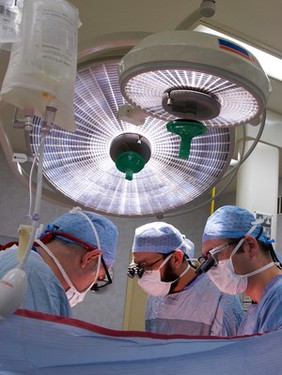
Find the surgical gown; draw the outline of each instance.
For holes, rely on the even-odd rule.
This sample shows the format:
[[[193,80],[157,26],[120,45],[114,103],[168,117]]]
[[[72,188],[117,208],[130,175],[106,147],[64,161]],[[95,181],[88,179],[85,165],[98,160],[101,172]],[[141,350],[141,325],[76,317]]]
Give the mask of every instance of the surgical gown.
[[[27,275],[28,283],[24,300],[19,308],[68,317],[72,316],[72,311],[64,290],[61,284],[54,274],[51,269],[43,260],[39,254],[32,250],[26,262],[25,270]],[[0,279],[10,270],[14,268],[18,265],[17,256],[18,247],[15,245],[5,250],[0,251]]]
[[[145,320],[145,327],[147,331],[166,334],[181,334],[201,336],[235,336],[243,314],[242,305],[241,301],[239,297],[222,293],[210,280],[207,274],[202,274],[180,292],[171,294],[164,297],[159,297],[149,296],[147,302]]]
[[[261,299],[258,303],[253,303],[245,314],[243,318],[240,326],[238,330],[238,335],[244,335],[260,333],[266,332],[278,328],[282,328],[282,274],[274,278],[266,287]]]

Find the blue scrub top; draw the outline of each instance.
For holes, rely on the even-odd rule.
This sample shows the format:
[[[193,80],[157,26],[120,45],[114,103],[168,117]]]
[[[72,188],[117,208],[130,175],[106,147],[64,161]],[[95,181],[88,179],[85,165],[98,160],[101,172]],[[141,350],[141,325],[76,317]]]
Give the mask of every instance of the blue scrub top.
[[[27,275],[28,284],[24,300],[19,308],[68,317],[72,317],[72,311],[64,289],[59,281],[49,266],[45,263],[40,255],[34,251],[31,251],[28,257],[25,267],[25,271]],[[5,250],[0,251],[0,279],[10,270],[18,266],[17,255],[18,247],[15,245]]]
[[[258,303],[253,303],[245,314],[238,330],[238,335],[244,335],[260,333],[266,332],[272,330],[279,328],[282,328],[282,275],[278,275],[266,286],[265,290],[261,299]]]
[[[147,302],[145,327],[147,331],[158,333],[171,334],[181,334],[201,336],[235,336],[243,314],[241,299],[237,296],[225,294],[220,291],[209,278],[207,274],[202,274],[180,292],[171,294],[164,297],[159,297],[149,296]]]

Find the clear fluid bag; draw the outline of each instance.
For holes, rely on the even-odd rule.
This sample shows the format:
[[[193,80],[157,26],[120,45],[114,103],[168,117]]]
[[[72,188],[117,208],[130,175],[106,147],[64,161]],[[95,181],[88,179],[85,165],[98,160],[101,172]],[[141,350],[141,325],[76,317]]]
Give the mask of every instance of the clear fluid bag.
[[[73,100],[77,61],[77,45],[79,21],[78,10],[65,0],[24,0],[22,24],[23,33],[22,42],[13,44],[8,67],[3,83],[0,95],[1,99],[22,109],[32,109],[41,117],[47,104],[55,103],[57,108],[55,123],[63,129],[73,131],[75,127],[73,108]]]

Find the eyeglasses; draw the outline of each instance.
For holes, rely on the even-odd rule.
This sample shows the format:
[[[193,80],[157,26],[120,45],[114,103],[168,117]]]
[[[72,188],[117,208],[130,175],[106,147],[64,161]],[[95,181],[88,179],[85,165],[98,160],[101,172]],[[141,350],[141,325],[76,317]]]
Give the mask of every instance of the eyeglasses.
[[[231,241],[216,247],[210,250],[208,253],[214,260],[216,265],[217,265],[220,259],[220,253],[225,250],[232,245],[238,244],[239,240],[234,240],[232,241]]]
[[[90,290],[93,291],[98,291],[102,288],[112,283],[113,275],[113,269],[109,270],[103,258],[103,256],[101,256],[101,262],[103,266],[105,271],[105,275],[104,279],[100,280],[96,279],[98,280],[93,285]]]
[[[133,262],[129,264],[128,269],[127,276],[131,278],[133,278],[136,276],[137,278],[141,278],[143,276],[144,272],[149,273],[152,271],[151,267],[156,264],[160,261],[166,258],[166,257],[172,253],[168,254],[166,254],[152,263],[150,264],[143,263],[139,264],[137,264]]]

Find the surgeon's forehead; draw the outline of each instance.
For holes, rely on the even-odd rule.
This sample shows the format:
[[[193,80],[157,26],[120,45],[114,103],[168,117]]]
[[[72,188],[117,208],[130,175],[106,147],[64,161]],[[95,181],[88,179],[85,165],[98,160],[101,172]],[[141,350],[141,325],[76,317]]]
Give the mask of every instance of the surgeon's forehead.
[[[163,255],[164,254],[153,252],[133,252],[133,259],[135,263],[140,263],[138,264],[144,263],[148,263],[155,259],[161,255]]]
[[[221,245],[227,242],[227,239],[219,238],[217,239],[210,239],[203,242],[202,247],[202,253],[205,257],[206,256],[208,252],[216,247]]]

